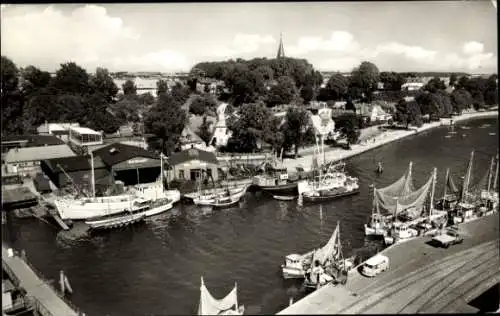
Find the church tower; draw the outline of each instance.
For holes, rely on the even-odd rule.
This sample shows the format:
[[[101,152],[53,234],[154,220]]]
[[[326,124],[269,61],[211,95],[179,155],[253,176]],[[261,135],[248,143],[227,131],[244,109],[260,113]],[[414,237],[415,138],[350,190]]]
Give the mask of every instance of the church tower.
[[[285,56],[283,45],[282,38],[282,33],[280,33],[280,40],[278,49],[277,53],[277,57],[276,57],[277,59],[284,58]]]

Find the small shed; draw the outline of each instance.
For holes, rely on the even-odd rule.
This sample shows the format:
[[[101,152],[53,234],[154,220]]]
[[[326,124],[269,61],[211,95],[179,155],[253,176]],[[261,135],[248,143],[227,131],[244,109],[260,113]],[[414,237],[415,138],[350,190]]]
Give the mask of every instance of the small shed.
[[[37,205],[38,201],[37,197],[29,188],[25,187],[18,187],[20,188],[8,189],[2,189],[2,209],[6,211],[30,207]]]
[[[49,180],[42,174],[40,173],[38,173],[33,180],[33,182],[34,186],[39,193],[48,193],[52,191],[51,189]]]

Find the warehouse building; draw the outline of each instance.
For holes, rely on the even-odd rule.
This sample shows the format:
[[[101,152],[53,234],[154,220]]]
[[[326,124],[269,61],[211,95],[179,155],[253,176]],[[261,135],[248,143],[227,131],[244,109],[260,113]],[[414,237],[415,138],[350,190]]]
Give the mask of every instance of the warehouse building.
[[[185,180],[198,181],[203,169],[205,170],[207,175],[212,177],[216,182],[219,178],[218,161],[215,154],[212,152],[205,151],[195,148],[190,149],[172,154],[169,160],[170,169],[169,172],[169,180]]]

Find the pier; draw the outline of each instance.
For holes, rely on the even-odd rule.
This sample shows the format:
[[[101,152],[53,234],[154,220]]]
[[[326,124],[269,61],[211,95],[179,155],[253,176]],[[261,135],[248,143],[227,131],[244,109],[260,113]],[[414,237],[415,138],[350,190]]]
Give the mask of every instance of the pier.
[[[11,279],[26,291],[28,297],[33,298],[35,307],[39,314],[45,316],[56,316],[61,315],[70,316],[74,315],[77,316],[80,314],[62,298],[44,281],[35,273],[28,263],[18,256],[9,257],[7,247],[2,244],[2,264],[3,268]]]
[[[277,314],[378,314],[417,313],[478,313],[477,309],[467,304],[500,281],[500,270],[497,265],[500,259],[499,224],[499,214],[495,213],[458,226],[464,237],[464,242],[446,249],[433,247],[427,243],[432,237],[421,237],[389,247],[380,253],[390,258],[390,269],[373,278],[362,276],[356,268],[350,271],[347,284],[343,286],[328,285],[316,291],[283,310]]]

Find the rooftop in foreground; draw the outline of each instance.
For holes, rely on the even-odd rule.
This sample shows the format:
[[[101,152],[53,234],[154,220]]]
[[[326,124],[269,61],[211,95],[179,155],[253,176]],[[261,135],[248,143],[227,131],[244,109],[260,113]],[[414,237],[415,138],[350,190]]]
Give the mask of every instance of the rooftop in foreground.
[[[374,278],[366,278],[355,270],[350,273],[346,286],[325,286],[280,312],[279,314],[371,314],[422,313],[461,313],[478,312],[475,308],[467,304],[472,300],[500,281],[500,271],[497,266],[500,259],[499,240],[499,214],[495,213],[472,222],[461,224],[459,228],[465,238],[463,243],[446,249],[434,247],[426,243],[432,237],[422,237],[388,248],[382,252],[390,259],[390,269]]]

